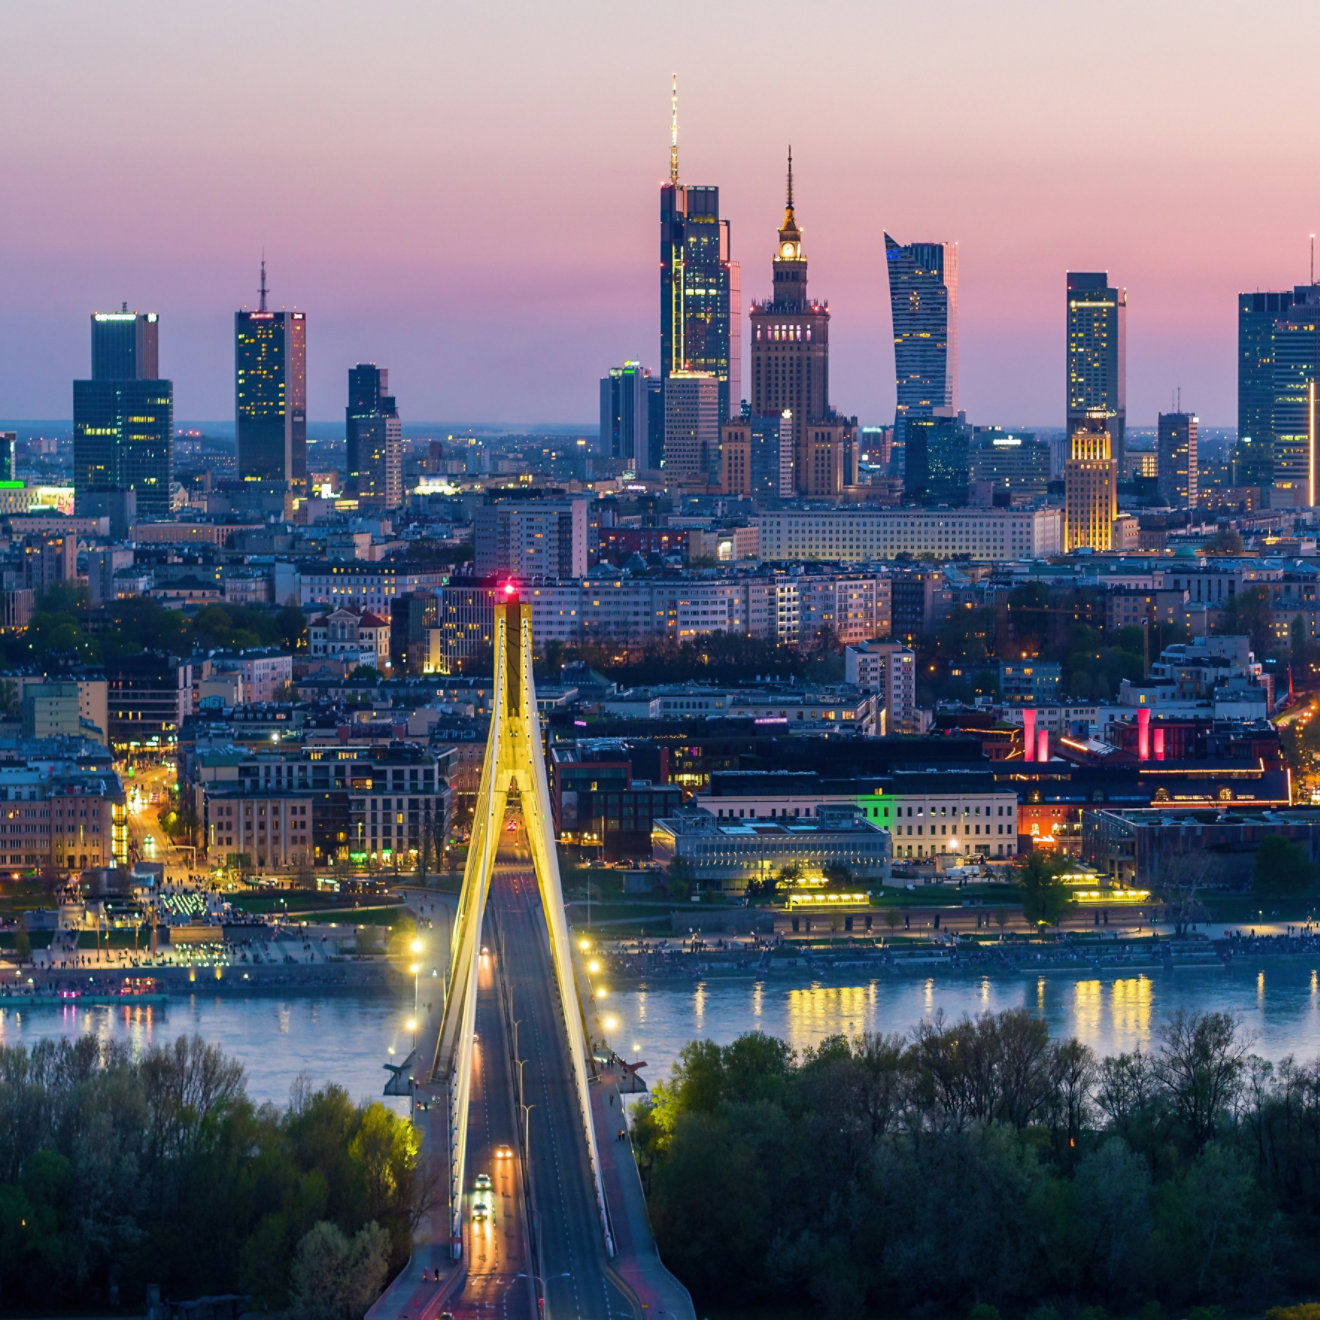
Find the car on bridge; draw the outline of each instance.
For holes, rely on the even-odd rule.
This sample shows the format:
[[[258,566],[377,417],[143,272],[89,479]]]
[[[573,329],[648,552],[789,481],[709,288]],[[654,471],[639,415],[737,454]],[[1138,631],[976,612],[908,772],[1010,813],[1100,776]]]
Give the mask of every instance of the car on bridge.
[[[489,1208],[487,1204],[484,1200],[479,1199],[473,1202],[472,1215],[473,1221],[478,1223],[487,1221],[489,1217]]]
[[[495,1158],[502,1160],[512,1159],[512,1151],[510,1147],[504,1144],[497,1146],[495,1153]]]
[[[487,1173],[482,1173],[477,1176],[474,1184],[477,1191],[487,1191],[491,1188],[492,1184],[491,1176]]]

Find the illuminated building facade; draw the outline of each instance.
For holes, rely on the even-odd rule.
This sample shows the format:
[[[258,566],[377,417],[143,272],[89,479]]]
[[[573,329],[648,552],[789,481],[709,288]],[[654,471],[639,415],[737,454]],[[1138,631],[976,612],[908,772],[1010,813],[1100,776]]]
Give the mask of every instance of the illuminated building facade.
[[[752,416],[779,418],[789,413],[793,428],[794,480],[796,494],[837,494],[843,466],[841,455],[830,454],[829,445],[840,436],[811,436],[814,424],[834,422],[829,406],[829,304],[812,300],[807,295],[808,265],[794,211],[791,151],[789,155],[787,203],[773,262],[773,296],[752,306],[751,317]]]
[[[907,419],[956,415],[958,408],[958,244],[947,242],[901,244],[886,232],[884,236],[893,326],[897,399],[894,440],[905,443]]]
[[[1105,552],[1113,548],[1113,527],[1117,514],[1117,462],[1112,456],[1112,441],[1107,425],[1109,417],[1107,409],[1099,408],[1085,415],[1070,435],[1070,454],[1065,467],[1064,552],[1085,548]]]
[[[1126,290],[1110,286],[1107,272],[1067,272],[1066,283],[1066,432],[1072,437],[1091,413],[1102,409],[1108,419],[1106,428],[1112,440],[1112,455],[1122,470],[1125,448],[1126,400]]]
[[[1238,295],[1238,431],[1235,485],[1268,487],[1273,484],[1274,335],[1276,323],[1286,320],[1295,300],[1294,291],[1258,291]]]
[[[664,447],[664,470],[668,482],[702,486],[718,481],[720,458],[720,396],[718,379],[709,372],[680,371],[671,373],[665,384]]]
[[[635,470],[647,468],[651,447],[649,431],[653,423],[652,396],[654,382],[649,369],[634,361],[625,361],[622,366],[613,368],[600,380],[600,453],[632,463]]]
[[[93,314],[91,320],[92,379],[74,381],[74,498],[85,506],[91,498],[111,492],[135,491],[137,510],[146,517],[160,517],[169,513],[174,460],[173,382],[159,378],[158,315],[128,311],[126,306],[119,312]]]
[[[1173,508],[1186,509],[1196,508],[1198,496],[1198,419],[1194,414],[1176,412],[1158,415],[1157,461],[1157,479],[1161,498]]]
[[[661,378],[665,383],[676,372],[708,372],[718,380],[718,422],[735,415],[741,396],[741,289],[739,264],[732,260],[730,223],[720,216],[718,187],[680,184],[679,179],[677,136],[677,95],[675,79],[671,130],[670,179],[660,189],[660,232]]]
[[[350,491],[362,502],[385,508],[397,508],[403,503],[401,422],[394,397],[388,393],[388,371],[371,364],[358,364],[348,372],[348,402],[346,410],[346,462]]]
[[[306,320],[304,312],[268,311],[264,261],[262,262],[259,308],[235,313],[236,432],[239,470],[242,479],[289,484],[306,481]]]
[[[990,499],[996,502],[1001,495],[1009,504],[1016,497],[1026,500],[1040,500],[1046,496],[1051,474],[1050,450],[1048,444],[1037,440],[1033,433],[1009,433],[998,427],[977,427],[974,431],[969,458],[969,480],[975,486],[983,483],[988,486]]]
[[[1320,370],[1320,296],[1294,305],[1287,320],[1276,322],[1273,335],[1273,398],[1271,418],[1270,502],[1273,507],[1314,507],[1316,500],[1316,385]]]
[[[906,438],[905,443],[904,497],[910,503],[932,506],[958,507],[968,504],[970,473],[969,459],[972,430],[966,423],[964,415],[908,417],[905,423]]]

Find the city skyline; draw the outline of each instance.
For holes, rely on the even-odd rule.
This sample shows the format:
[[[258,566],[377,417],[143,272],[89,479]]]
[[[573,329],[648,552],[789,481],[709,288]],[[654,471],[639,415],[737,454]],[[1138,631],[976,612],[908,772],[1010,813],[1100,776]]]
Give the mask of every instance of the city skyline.
[[[264,244],[278,273],[279,303],[311,314],[309,413],[315,421],[337,416],[344,369],[360,360],[389,361],[414,417],[589,424],[600,374],[626,357],[659,368],[653,212],[667,166],[670,74],[681,75],[684,176],[719,185],[740,261],[753,259],[763,216],[774,206],[784,143],[794,140],[812,203],[813,278],[832,295],[836,395],[869,424],[893,414],[882,231],[960,242],[961,402],[976,421],[1059,426],[1062,330],[1057,291],[1066,269],[1114,270],[1130,293],[1130,424],[1151,426],[1177,386],[1207,426],[1233,424],[1236,295],[1305,281],[1308,233],[1320,226],[1320,183],[1292,165],[1306,109],[1301,89],[1268,78],[1274,33],[1305,33],[1315,16],[1299,3],[1271,6],[1275,20],[1230,35],[1227,6],[1202,7],[1197,24],[1122,8],[1103,17],[1094,38],[1122,51],[1112,114],[1081,129],[1049,111],[1073,92],[1063,50],[1084,19],[1020,4],[992,15],[953,5],[962,32],[942,76],[980,88],[924,107],[920,126],[900,133],[866,90],[880,78],[893,105],[908,103],[937,66],[916,15],[881,16],[844,4],[801,25],[800,54],[838,68],[837,91],[810,104],[773,107],[751,92],[778,38],[775,13],[728,6],[745,44],[730,77],[715,53],[683,48],[680,22],[616,72],[603,53],[642,20],[599,31],[585,9],[525,16],[504,33],[496,16],[467,13],[453,25],[415,5],[386,33],[363,35],[346,7],[323,6],[310,26],[297,6],[275,17],[249,4],[177,20],[132,43],[149,7],[133,4],[117,22],[84,5],[75,24],[32,6],[9,17],[29,56],[0,94],[12,118],[32,125],[2,156],[15,194],[33,200],[10,215],[11,246],[21,250],[0,327],[0,415],[63,418],[88,310],[127,301],[167,317],[180,417],[227,417],[226,323],[236,302],[252,301],[252,266]],[[178,107],[154,129],[153,174],[167,200],[146,212],[113,186],[141,147],[129,130],[158,99]],[[264,61],[285,67],[289,94],[277,103],[232,104],[228,90],[259,27]],[[1076,207],[1077,161],[1102,174],[1121,206]],[[123,115],[97,117],[90,108],[106,62],[117,68]],[[1215,97],[1169,90],[1155,74],[1173,54]],[[343,177],[390,178],[390,203],[344,197]],[[592,93],[561,90],[592,68]],[[441,50],[453,76],[427,76]],[[387,75],[397,95],[379,99],[371,89]],[[508,390],[509,353],[525,365]],[[511,76],[487,77],[498,58]]]

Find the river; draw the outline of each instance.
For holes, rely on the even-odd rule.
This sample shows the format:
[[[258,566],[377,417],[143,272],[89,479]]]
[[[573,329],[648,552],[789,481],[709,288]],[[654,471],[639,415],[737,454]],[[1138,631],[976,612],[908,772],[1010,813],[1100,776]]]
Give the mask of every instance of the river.
[[[1275,1061],[1291,1053],[1304,1061],[1320,1055],[1320,958],[1241,959],[1232,970],[1202,967],[1126,974],[1054,973],[1041,976],[1021,975],[858,978],[857,984],[793,984],[720,981],[690,986],[614,992],[598,1015],[617,1024],[606,1034],[619,1052],[648,1061],[644,1076],[653,1081],[667,1074],[683,1045],[696,1036],[727,1043],[743,1032],[760,1029],[802,1049],[833,1033],[904,1032],[940,1010],[949,1018],[1018,1006],[1041,1015],[1055,1036],[1075,1035],[1103,1056],[1149,1044],[1171,1011],[1217,1009],[1233,1012],[1252,1037],[1255,1051]],[[197,993],[137,1007],[0,1006],[0,1044],[92,1033],[103,1039],[123,1039],[138,1048],[195,1032],[243,1062],[253,1099],[284,1104],[295,1077],[305,1072],[315,1086],[336,1080],[356,1099],[379,1097],[386,1075],[383,1065],[388,1058],[402,1059],[411,1045],[404,1025],[410,1007],[406,997],[322,993],[225,996]]]

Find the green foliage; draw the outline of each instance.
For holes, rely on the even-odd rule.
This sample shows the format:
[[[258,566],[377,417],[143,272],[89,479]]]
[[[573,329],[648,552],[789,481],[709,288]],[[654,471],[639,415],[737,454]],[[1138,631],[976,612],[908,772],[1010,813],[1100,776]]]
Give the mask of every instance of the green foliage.
[[[1021,891],[1024,918],[1030,923],[1042,925],[1055,925],[1062,919],[1069,907],[1070,901],[1068,890],[1062,879],[1064,860],[1035,848],[1016,870],[1016,879]]]
[[[1261,840],[1256,853],[1253,880],[1255,892],[1263,897],[1276,897],[1305,893],[1315,885],[1316,869],[1302,845],[1282,835],[1268,835]]]
[[[22,664],[63,658],[82,663],[98,663],[139,653],[148,648],[179,654],[202,650],[277,646],[292,650],[305,646],[306,622],[301,610],[291,606],[276,610],[264,606],[204,605],[193,616],[163,607],[154,596],[138,596],[111,603],[98,611],[87,608],[86,593],[60,585],[39,597],[31,624],[25,632],[0,635],[0,655],[7,664]]]
[[[298,1299],[310,1314],[361,1315],[363,1297],[406,1259],[424,1200],[416,1134],[409,1123],[378,1104],[354,1105],[341,1088],[296,1088],[290,1108],[255,1107],[246,1095],[241,1067],[195,1037],[149,1048],[134,1059],[128,1047],[84,1037],[21,1047],[0,1046],[0,1294],[7,1310],[105,1306],[112,1282],[125,1302],[140,1305],[150,1281],[175,1298],[240,1290],[252,1292],[263,1309],[289,1303],[295,1247],[301,1261],[312,1254],[300,1244],[333,1239],[323,1220],[350,1245],[332,1274],[349,1310],[318,1312],[323,1295],[303,1288]]]
[[[374,1221],[363,1227],[351,1239],[333,1222],[319,1221],[299,1242],[292,1269],[293,1282],[291,1315],[297,1320],[354,1320],[363,1314],[380,1292],[386,1280],[389,1260],[389,1239],[385,1231]]]
[[[834,1037],[801,1054],[758,1034],[723,1047],[704,1040],[687,1046],[671,1076],[635,1114],[634,1136],[662,1255],[696,1294],[699,1307],[812,1307],[828,1315],[1026,1315],[1029,1320],[1137,1315],[1148,1320],[1229,1305],[1258,1313],[1264,1302],[1310,1286],[1320,1266],[1310,1229],[1320,1206],[1320,1063],[1279,1076],[1250,1058],[1234,1022],[1220,1014],[1174,1017],[1162,1028],[1150,1053],[1099,1063],[1077,1041],[1051,1041],[1044,1023],[1021,1009],[957,1022],[929,1021],[909,1036]],[[1279,1320],[1320,1320],[1318,1310]]]

